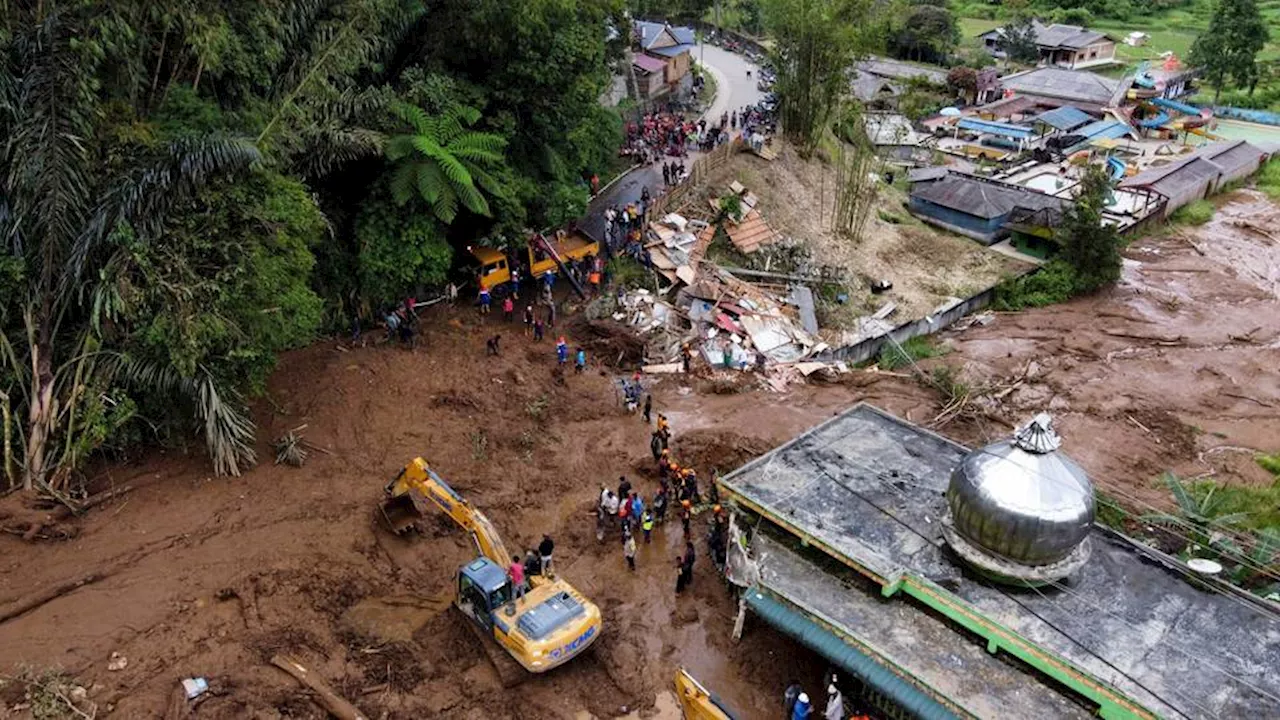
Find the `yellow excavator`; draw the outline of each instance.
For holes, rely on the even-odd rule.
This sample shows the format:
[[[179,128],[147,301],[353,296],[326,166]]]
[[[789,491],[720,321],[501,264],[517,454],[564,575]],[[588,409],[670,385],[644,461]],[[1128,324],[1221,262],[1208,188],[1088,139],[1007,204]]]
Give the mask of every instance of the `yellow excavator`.
[[[735,716],[720,699],[705,688],[685,668],[679,668],[675,679],[676,693],[681,706],[682,713],[685,720],[736,720]]]
[[[415,528],[428,511],[428,503],[434,504],[469,533],[480,556],[462,566],[457,573],[455,605],[484,635],[491,635],[506,652],[525,669],[534,673],[545,672],[566,662],[586,650],[601,634],[601,615],[597,606],[562,579],[538,575],[528,578],[529,590],[520,598],[515,598],[508,570],[512,557],[488,518],[457,493],[421,458],[416,458],[385,487],[386,498],[380,506],[382,518],[388,530],[399,535]]]

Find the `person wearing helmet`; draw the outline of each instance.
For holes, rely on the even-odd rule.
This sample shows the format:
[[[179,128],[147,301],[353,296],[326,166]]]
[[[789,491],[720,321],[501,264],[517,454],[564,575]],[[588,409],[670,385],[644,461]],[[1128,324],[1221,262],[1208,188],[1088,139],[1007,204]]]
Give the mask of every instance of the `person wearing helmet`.
[[[558,364],[562,366],[566,364],[568,359],[568,348],[564,336],[560,336],[557,340],[556,349]]]
[[[802,691],[802,689],[797,680],[792,679],[786,688],[784,694],[784,720],[790,720],[795,705],[798,698]]]
[[[681,503],[680,517],[684,535],[686,539],[690,537],[690,531],[691,511],[692,507],[691,502],[687,499],[683,499]]]
[[[807,693],[801,692],[798,696],[792,710],[791,720],[810,720],[811,716],[811,705]]]

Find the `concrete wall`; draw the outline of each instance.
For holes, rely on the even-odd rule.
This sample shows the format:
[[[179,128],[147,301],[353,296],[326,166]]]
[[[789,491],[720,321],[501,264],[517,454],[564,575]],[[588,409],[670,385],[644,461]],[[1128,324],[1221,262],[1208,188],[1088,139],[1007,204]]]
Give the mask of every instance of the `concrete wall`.
[[[850,364],[856,364],[875,358],[891,338],[900,344],[914,337],[933,334],[948,327],[963,317],[987,306],[993,301],[996,287],[992,286],[975,294],[951,307],[934,315],[906,322],[899,325],[885,335],[869,338],[855,344],[826,351],[820,355],[818,359],[829,361],[841,360]],[[1039,267],[1029,270],[1026,274],[1037,271]]]

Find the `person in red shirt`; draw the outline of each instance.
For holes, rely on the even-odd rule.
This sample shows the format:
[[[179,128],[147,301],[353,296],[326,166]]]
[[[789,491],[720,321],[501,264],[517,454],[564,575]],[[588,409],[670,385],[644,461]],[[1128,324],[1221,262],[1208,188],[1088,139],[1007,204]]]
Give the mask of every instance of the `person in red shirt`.
[[[503,304],[504,320],[509,323],[513,321],[514,315],[514,305],[512,297],[508,296],[504,299]]]
[[[513,593],[513,600],[517,601],[525,595],[525,572],[523,564],[519,556],[513,555],[511,564],[509,568],[508,573],[512,583]]]

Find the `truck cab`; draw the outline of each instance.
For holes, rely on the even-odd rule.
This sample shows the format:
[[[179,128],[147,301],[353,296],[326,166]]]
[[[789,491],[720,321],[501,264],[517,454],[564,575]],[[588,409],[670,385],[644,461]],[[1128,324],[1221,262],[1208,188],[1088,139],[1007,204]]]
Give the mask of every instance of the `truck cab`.
[[[456,605],[467,616],[488,631],[492,631],[494,623],[493,616],[496,610],[512,600],[512,588],[507,572],[488,558],[480,557],[463,566],[459,572]]]
[[[491,291],[509,282],[511,278],[511,272],[510,262],[505,254],[495,249],[487,247],[472,247],[471,253],[479,265],[478,274],[478,280],[480,287]]]

